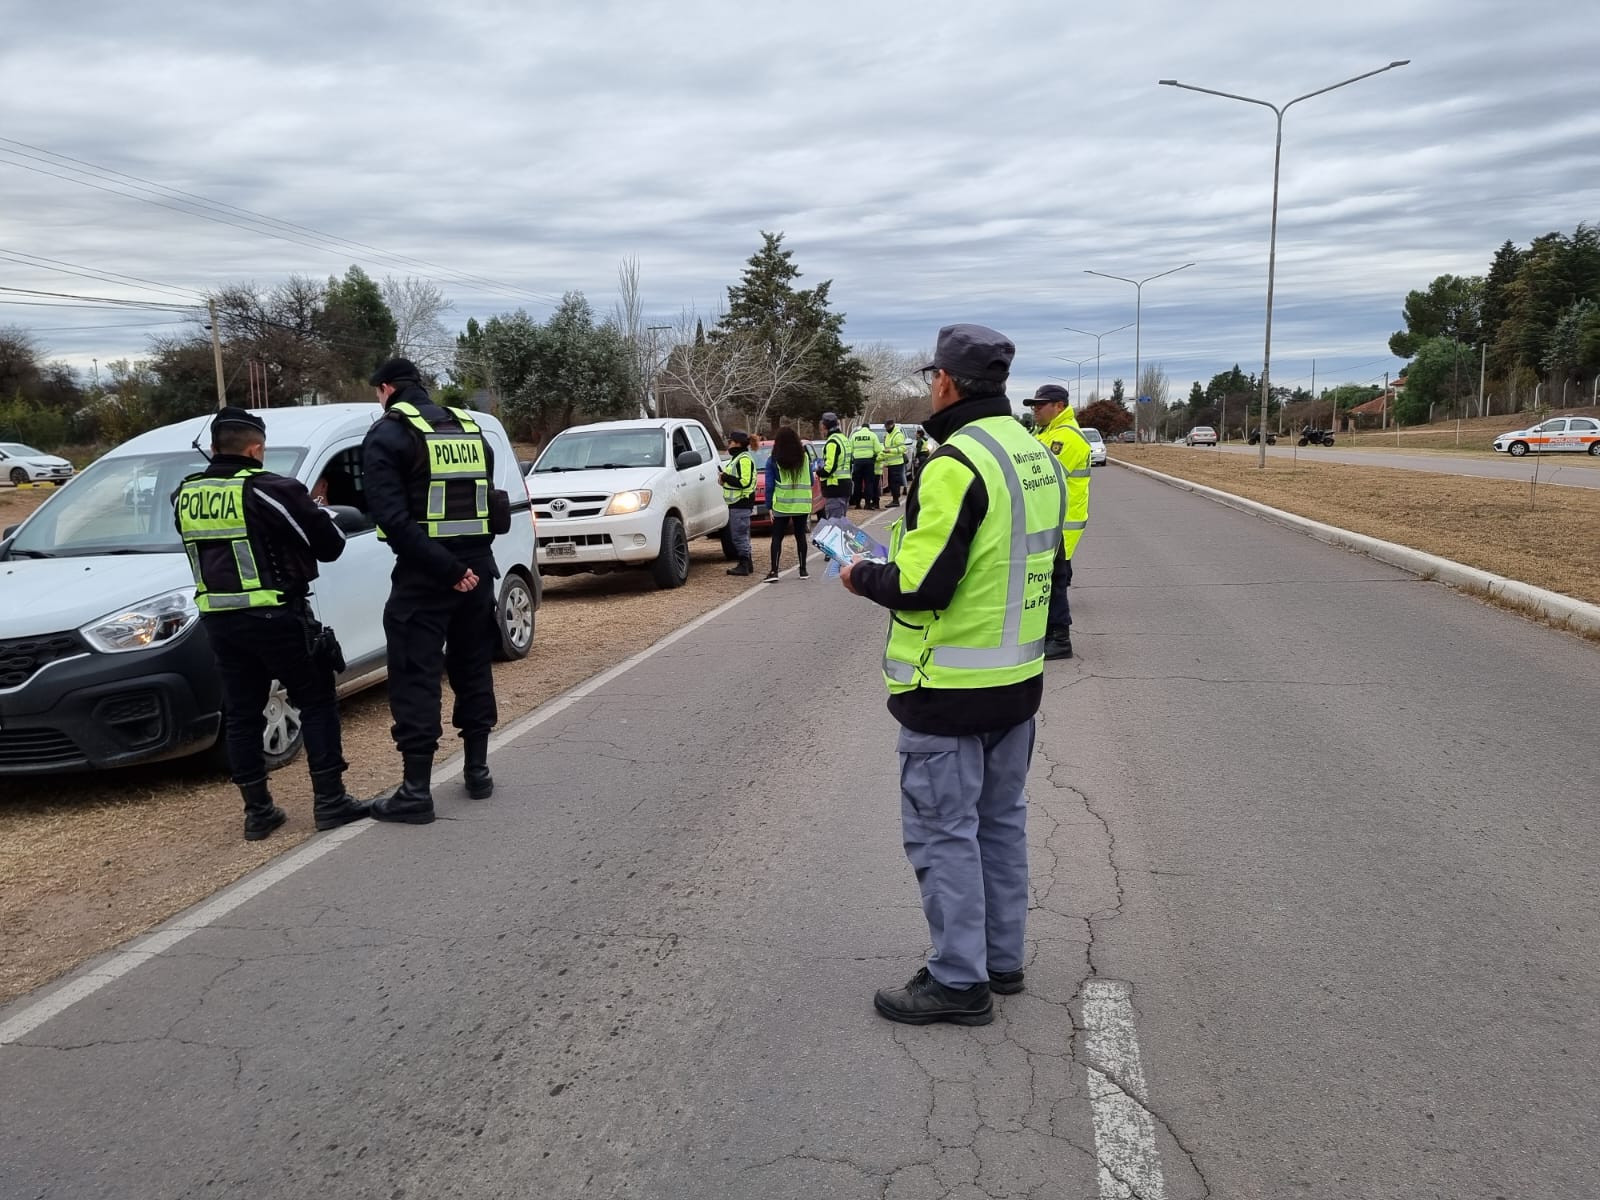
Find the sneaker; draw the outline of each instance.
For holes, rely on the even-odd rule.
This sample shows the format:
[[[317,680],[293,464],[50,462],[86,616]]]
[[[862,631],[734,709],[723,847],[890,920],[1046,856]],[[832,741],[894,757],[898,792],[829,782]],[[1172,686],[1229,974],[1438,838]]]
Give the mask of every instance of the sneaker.
[[[779,574],[776,570],[772,570],[764,577],[764,582],[769,583],[773,583],[779,581]]]
[[[903,988],[878,990],[874,1002],[878,1013],[891,1021],[919,1025],[943,1021],[972,1026],[989,1024],[993,1018],[993,1006],[989,984],[981,983],[965,989],[949,988],[935,980],[924,966]]]
[[[803,566],[799,569],[798,576],[801,580],[805,580],[809,578],[807,568]]]
[[[989,975],[989,988],[992,993],[1003,995],[1010,995],[1022,992],[1024,985],[1024,972],[1021,968],[1014,971],[991,971]]]

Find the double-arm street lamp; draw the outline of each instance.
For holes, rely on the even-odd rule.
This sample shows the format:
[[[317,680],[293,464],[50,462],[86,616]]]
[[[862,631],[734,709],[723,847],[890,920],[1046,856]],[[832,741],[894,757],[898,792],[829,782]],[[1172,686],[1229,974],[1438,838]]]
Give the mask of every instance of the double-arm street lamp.
[[[1132,327],[1133,323],[1128,323],[1103,333],[1095,333],[1073,327],[1063,327],[1065,330],[1081,334],[1092,338],[1096,341],[1096,353],[1094,357],[1096,364],[1096,400],[1102,398],[1100,372],[1101,340],[1106,336]]]
[[[1075,396],[1079,405],[1083,403],[1081,395],[1082,385],[1083,364],[1091,360],[1087,358],[1075,360],[1062,355],[1053,355],[1052,357],[1076,366],[1078,370],[1077,377],[1077,383],[1078,391]]]
[[[1137,280],[1093,270],[1086,270],[1085,273],[1133,284],[1136,289],[1136,363],[1134,383],[1134,424],[1136,438],[1139,425],[1139,416],[1138,403],[1141,385],[1140,375],[1141,365],[1140,358],[1142,323],[1142,286],[1152,280],[1173,274],[1196,265],[1191,262],[1145,278]]]
[[[1159,85],[1176,87],[1266,107],[1272,110],[1276,117],[1276,134],[1269,246],[1269,266],[1267,290],[1265,344],[1262,380],[1260,427],[1265,428],[1270,396],[1270,360],[1276,237],[1283,118],[1288,109],[1300,102],[1408,64],[1410,60],[1396,60],[1385,66],[1292,99],[1280,106],[1264,100],[1183,83],[1172,79],[1158,80]],[[1264,434],[1259,440],[1258,467],[1265,468],[1267,440]]]

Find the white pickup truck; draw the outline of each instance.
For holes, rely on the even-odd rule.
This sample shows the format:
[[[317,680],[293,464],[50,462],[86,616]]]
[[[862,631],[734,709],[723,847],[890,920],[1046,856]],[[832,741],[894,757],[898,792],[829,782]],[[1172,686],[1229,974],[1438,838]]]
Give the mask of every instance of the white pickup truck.
[[[689,567],[689,539],[718,533],[727,526],[728,514],[720,483],[718,454],[706,429],[699,421],[683,417],[605,422],[572,427],[553,438],[524,477],[538,525],[537,561],[544,576],[607,572],[629,568],[649,569],[659,588],[675,588],[685,583]]]

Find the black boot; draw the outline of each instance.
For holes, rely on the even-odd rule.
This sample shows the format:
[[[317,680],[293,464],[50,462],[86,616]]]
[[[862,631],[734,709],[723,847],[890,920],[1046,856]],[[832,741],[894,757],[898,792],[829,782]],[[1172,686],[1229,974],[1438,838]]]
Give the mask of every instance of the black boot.
[[[752,559],[748,556],[739,558],[737,565],[725,573],[731,576],[748,576],[752,574],[754,569]]]
[[[463,735],[465,757],[464,780],[468,797],[475,799],[489,798],[494,790],[494,782],[487,762],[489,733],[485,732]]]
[[[267,781],[263,778],[256,782],[238,785],[243,798],[245,810],[244,827],[244,839],[248,841],[262,840],[286,821],[286,812],[275,805],[269,792]]]
[[[1070,628],[1047,631],[1043,657],[1048,660],[1072,659],[1073,653],[1070,637]]]
[[[370,816],[371,805],[358,800],[347,792],[342,781],[342,768],[311,773],[313,789],[313,812],[315,828],[319,831],[330,830]]]
[[[370,816],[381,821],[414,824],[431,823],[435,818],[431,789],[431,771],[433,755],[429,754],[404,754],[404,781],[398,789],[373,801]]]
[[[949,988],[935,980],[924,967],[902,988],[879,990],[875,996],[875,1006],[881,1015],[893,1021],[909,1024],[927,1024],[944,1021],[965,1025],[985,1025],[993,1020],[993,1006],[990,988],[986,982],[964,989]]]

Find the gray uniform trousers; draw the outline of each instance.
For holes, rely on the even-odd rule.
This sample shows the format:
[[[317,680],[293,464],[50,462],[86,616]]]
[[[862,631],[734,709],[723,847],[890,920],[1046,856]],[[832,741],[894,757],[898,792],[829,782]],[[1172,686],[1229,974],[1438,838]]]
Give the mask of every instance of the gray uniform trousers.
[[[1008,729],[962,737],[929,735],[902,728],[897,745],[901,765],[902,821],[905,854],[916,872],[933,948],[926,965],[932,977],[948,987],[963,988],[987,981],[991,972],[1019,970],[1023,965],[1024,935],[1029,896],[1024,785],[1035,739],[1033,718]]]
[[[741,559],[751,558],[752,554],[750,533],[753,511],[748,508],[729,508],[729,523],[730,537],[737,556]]]
[[[850,504],[850,496],[825,496],[824,505],[825,518],[830,519],[846,518]]]

